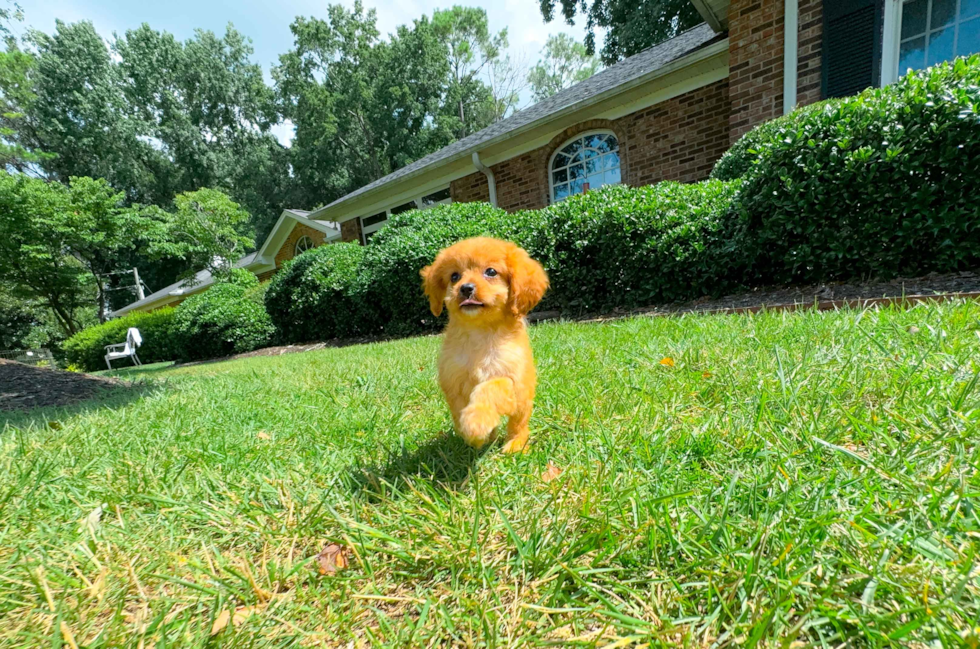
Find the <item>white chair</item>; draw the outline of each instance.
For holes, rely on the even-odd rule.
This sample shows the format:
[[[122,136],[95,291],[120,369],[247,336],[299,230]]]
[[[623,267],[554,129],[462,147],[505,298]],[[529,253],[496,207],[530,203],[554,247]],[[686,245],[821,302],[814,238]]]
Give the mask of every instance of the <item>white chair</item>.
[[[105,360],[109,369],[112,369],[110,361],[114,359],[127,358],[131,358],[137,366],[143,365],[137,355],[136,350],[142,343],[142,336],[137,328],[132,327],[127,330],[126,342],[122,343],[109,345],[105,346],[106,351]]]

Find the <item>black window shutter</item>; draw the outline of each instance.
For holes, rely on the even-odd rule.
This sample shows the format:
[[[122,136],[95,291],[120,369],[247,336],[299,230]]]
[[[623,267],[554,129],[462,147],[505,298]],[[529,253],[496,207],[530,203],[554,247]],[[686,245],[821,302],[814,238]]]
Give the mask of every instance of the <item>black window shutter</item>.
[[[880,58],[882,47],[883,0],[823,0],[824,20],[822,75],[822,93],[824,98],[850,96],[877,84],[880,78]]]

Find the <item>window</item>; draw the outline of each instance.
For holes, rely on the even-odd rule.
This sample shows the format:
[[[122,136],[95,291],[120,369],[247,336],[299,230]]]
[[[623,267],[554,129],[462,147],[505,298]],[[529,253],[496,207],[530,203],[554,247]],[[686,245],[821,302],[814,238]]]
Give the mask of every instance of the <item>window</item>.
[[[921,69],[955,57],[980,52],[980,0],[907,0],[902,3],[898,75],[902,75],[909,69]]]
[[[549,170],[549,180],[552,202],[558,202],[569,196],[610,184],[620,183],[621,179],[619,144],[615,135],[610,132],[593,132],[578,136],[558,149],[551,159]]]
[[[450,190],[448,187],[444,189],[424,196],[418,200],[420,210],[433,207],[440,204],[447,204],[451,202],[451,197]]]
[[[362,237],[362,242],[366,245],[376,232],[384,227],[390,217],[408,211],[418,209],[428,209],[440,204],[447,204],[451,202],[450,189],[446,188],[433,192],[367,217],[360,217]]]
[[[315,247],[315,244],[312,239],[308,236],[304,235],[299,238],[296,242],[294,249],[294,256],[297,256],[306,251]]]
[[[361,217],[361,225],[363,242],[365,245],[377,231],[384,227],[388,218],[388,212],[384,211],[368,217]]]

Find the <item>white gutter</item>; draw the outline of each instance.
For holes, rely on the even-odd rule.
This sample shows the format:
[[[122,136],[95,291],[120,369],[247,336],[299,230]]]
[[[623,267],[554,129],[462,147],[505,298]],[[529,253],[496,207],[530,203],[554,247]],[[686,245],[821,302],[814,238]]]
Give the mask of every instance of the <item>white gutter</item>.
[[[783,114],[787,114],[793,111],[797,104],[798,70],[798,50],[799,30],[798,23],[799,19],[798,0],[784,0],[784,69],[783,92]]]
[[[472,161],[475,167],[487,177],[488,182],[490,203],[496,208],[498,204],[497,199],[496,184],[494,175],[491,169],[483,164],[479,156],[479,152],[475,151],[472,154]]]

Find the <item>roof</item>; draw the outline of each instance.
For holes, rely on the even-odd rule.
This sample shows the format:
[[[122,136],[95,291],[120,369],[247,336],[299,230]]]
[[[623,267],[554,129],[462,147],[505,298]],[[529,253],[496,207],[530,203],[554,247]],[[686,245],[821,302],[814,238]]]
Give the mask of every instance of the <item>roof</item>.
[[[397,170],[319,209],[317,213],[324,211],[398,180],[410,177],[424,170],[448,161],[470,156],[492,141],[498,141],[531,125],[572,108],[587,105],[597,98],[617,89],[631,84],[686,55],[724,38],[706,24],[702,24],[658,45],[652,47],[607,68],[589,78],[570,87],[474,134],[462,139]]]
[[[175,298],[202,290],[214,283],[214,278],[209,270],[200,270],[193,277],[180,280],[141,299],[113,312],[112,316],[120,316],[132,311],[168,298]],[[243,268],[269,266],[270,262],[259,255],[267,242],[271,240],[286,216],[292,216],[296,221],[318,224],[317,230],[328,230],[339,236],[340,228],[339,224],[323,220],[314,220],[305,218],[313,212],[294,209],[285,209],[279,220],[259,249],[240,258],[234,263],[233,268]],[[335,239],[334,234],[330,234],[328,240]]]

